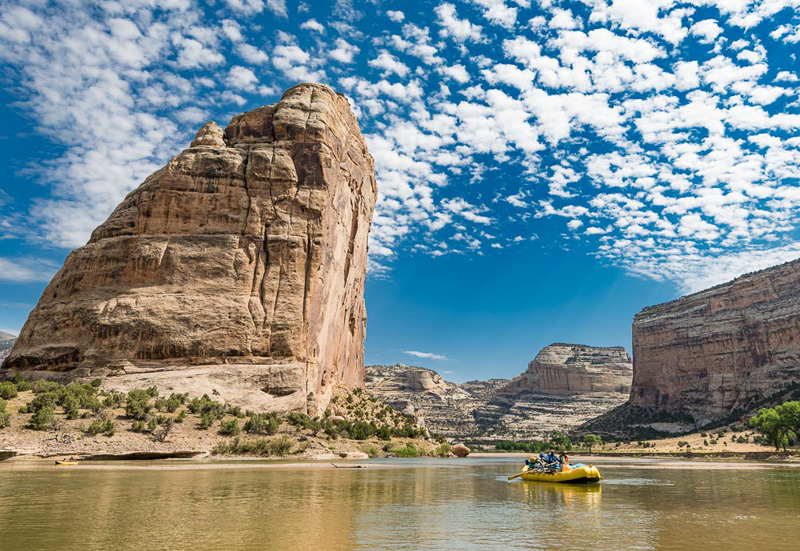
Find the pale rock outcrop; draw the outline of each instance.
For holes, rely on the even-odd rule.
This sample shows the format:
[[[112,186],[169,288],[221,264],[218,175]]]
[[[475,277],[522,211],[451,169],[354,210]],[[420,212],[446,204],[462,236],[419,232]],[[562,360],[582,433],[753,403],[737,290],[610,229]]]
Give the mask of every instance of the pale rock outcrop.
[[[236,116],[224,131],[213,122],[203,126],[190,146],[130,193],[85,245],[71,253],[31,313],[5,365],[5,370],[69,371],[70,376],[109,375],[108,387],[154,383],[178,390],[217,389],[224,399],[256,407],[318,411],[335,384],[363,386],[363,350],[366,316],[363,296],[368,236],[377,191],[372,159],[345,97],[322,85],[304,83],[287,90],[279,102]]]
[[[577,344],[556,343],[543,348],[528,365],[527,371],[514,379],[504,388],[498,392],[502,394],[518,394],[526,392],[563,393],[579,393],[609,392],[627,394],[630,390],[632,374],[632,365],[630,357],[622,347],[594,347]]]
[[[791,383],[800,381],[800,259],[783,265],[746,275],[724,284],[663,304],[646,308],[635,316],[633,326],[634,373],[630,399],[631,405],[691,416],[699,427],[747,409],[755,402],[779,392]]]
[[[603,348],[557,344],[543,349],[529,365],[529,370],[512,380],[496,379],[458,384],[446,381],[437,373],[428,369],[400,364],[392,366],[366,366],[366,385],[369,392],[401,411],[411,404],[417,416],[424,416],[426,428],[445,436],[484,442],[545,437],[554,430],[568,431],[627,401],[632,369],[630,359],[621,347]]]

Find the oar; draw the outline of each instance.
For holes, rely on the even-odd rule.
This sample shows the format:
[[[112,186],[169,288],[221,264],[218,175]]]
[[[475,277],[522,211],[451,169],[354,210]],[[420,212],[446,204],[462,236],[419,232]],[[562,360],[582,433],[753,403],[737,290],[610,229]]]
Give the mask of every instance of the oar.
[[[515,475],[509,476],[508,479],[510,481],[519,477],[521,477],[524,472],[522,472]]]

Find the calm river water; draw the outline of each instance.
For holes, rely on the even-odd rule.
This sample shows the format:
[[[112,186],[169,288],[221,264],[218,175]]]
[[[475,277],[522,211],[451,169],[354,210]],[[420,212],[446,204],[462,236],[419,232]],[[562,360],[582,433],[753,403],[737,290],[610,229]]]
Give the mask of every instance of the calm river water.
[[[771,551],[800,549],[800,468],[763,468],[746,464],[730,466],[681,462],[596,462],[606,479],[600,486],[577,486],[508,481],[505,476],[517,472],[520,462],[501,459],[440,460],[394,460],[371,461],[367,469],[319,469],[259,468],[251,463],[236,469],[163,464],[167,469],[143,468],[141,464],[85,464],[70,468],[0,463],[0,551],[83,551],[396,550],[420,551],[427,550],[680,550]]]

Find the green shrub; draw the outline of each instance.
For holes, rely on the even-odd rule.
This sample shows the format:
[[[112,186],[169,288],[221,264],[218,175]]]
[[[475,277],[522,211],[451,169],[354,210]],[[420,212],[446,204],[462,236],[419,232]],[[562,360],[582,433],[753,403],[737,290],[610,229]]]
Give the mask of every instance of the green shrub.
[[[219,432],[221,435],[234,436],[241,434],[241,429],[239,425],[238,420],[235,418],[228,421],[222,422]]]
[[[238,436],[229,441],[220,441],[214,448],[212,453],[219,455],[251,455],[265,457],[273,456],[277,455],[282,456],[288,455],[293,450],[293,442],[286,434],[282,436],[270,439],[262,438],[245,438]]]
[[[95,419],[89,426],[86,431],[87,434],[94,436],[101,433],[109,437],[113,436],[115,434],[116,428],[115,424],[112,420],[108,419],[105,420],[101,419]]]
[[[35,396],[35,397],[28,405],[27,409],[29,413],[35,413],[44,408],[49,408],[54,410],[60,399],[58,394],[54,392],[45,392]]]
[[[166,401],[165,407],[168,412],[172,413],[176,411],[182,405],[186,402],[188,398],[188,394],[178,394],[172,393]]]
[[[437,457],[448,457],[452,450],[452,446],[445,442],[436,447],[433,454]]]
[[[130,430],[136,433],[140,433],[145,431],[145,425],[144,421],[138,420],[133,422]]]
[[[12,382],[0,382],[0,399],[6,399],[6,400],[14,398],[18,395],[18,389],[16,385]]]
[[[32,389],[32,385],[25,380],[21,372],[17,372],[13,378],[13,382],[17,388],[18,392],[28,391]]]
[[[128,417],[140,421],[145,420],[152,408],[149,401],[151,397],[147,390],[138,389],[134,389],[128,392],[125,409],[126,415]]]
[[[393,455],[397,457],[418,457],[423,455],[422,450],[416,447],[413,442],[408,442],[405,446],[401,446],[391,447],[388,451]]]
[[[367,454],[371,458],[377,457],[381,453],[379,448],[374,445],[367,445],[361,447],[361,451]]]
[[[165,410],[166,408],[167,403],[167,399],[161,397],[156,399],[154,403],[154,407],[157,411],[161,412]]]
[[[215,418],[221,418],[227,413],[227,407],[221,403],[210,399],[208,395],[204,395],[200,398],[194,398],[190,401],[189,401],[187,406],[190,412],[194,414],[198,414],[202,415],[208,413],[212,413]]]
[[[49,405],[40,407],[36,410],[30,422],[30,427],[34,430],[46,430],[54,427],[56,423],[54,411],[54,407]]]
[[[33,383],[32,389],[35,394],[50,392],[59,392],[63,389],[63,385],[53,381],[48,381],[43,379],[39,379]]]
[[[125,396],[123,393],[113,390],[105,394],[103,402],[103,406],[115,409],[121,407],[125,400]]]
[[[207,430],[213,424],[216,419],[215,415],[211,410],[202,414],[200,423],[199,428],[203,430]]]
[[[151,417],[147,424],[147,431],[152,433],[153,432],[154,432],[158,425],[157,420],[155,417]]]
[[[182,423],[185,419],[187,414],[186,410],[181,410],[175,420],[176,423]]]
[[[253,434],[274,435],[278,430],[280,426],[280,421],[276,414],[253,414],[244,425],[244,431]]]
[[[10,426],[11,422],[11,416],[6,410],[6,401],[0,397],[0,428],[4,428]]]
[[[271,455],[285,456],[291,452],[293,447],[293,443],[290,437],[284,434],[271,440],[269,444],[269,448]]]

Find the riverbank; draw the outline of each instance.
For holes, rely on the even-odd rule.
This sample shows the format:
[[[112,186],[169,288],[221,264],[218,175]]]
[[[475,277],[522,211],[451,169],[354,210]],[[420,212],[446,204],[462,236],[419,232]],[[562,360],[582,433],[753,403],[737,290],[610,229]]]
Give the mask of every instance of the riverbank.
[[[359,389],[337,388],[323,418],[312,418],[302,413],[282,414],[246,411],[206,396],[194,397],[173,394],[161,396],[157,388],[136,389],[126,394],[104,389],[99,385],[73,383],[67,386],[45,381],[31,384],[20,381],[15,391],[5,384],[6,399],[2,401],[4,419],[0,427],[0,460],[48,459],[74,456],[83,460],[221,460],[249,458],[294,459],[328,461],[359,460],[391,454],[399,456],[448,456],[451,446],[433,439],[411,419],[377,401]]]

